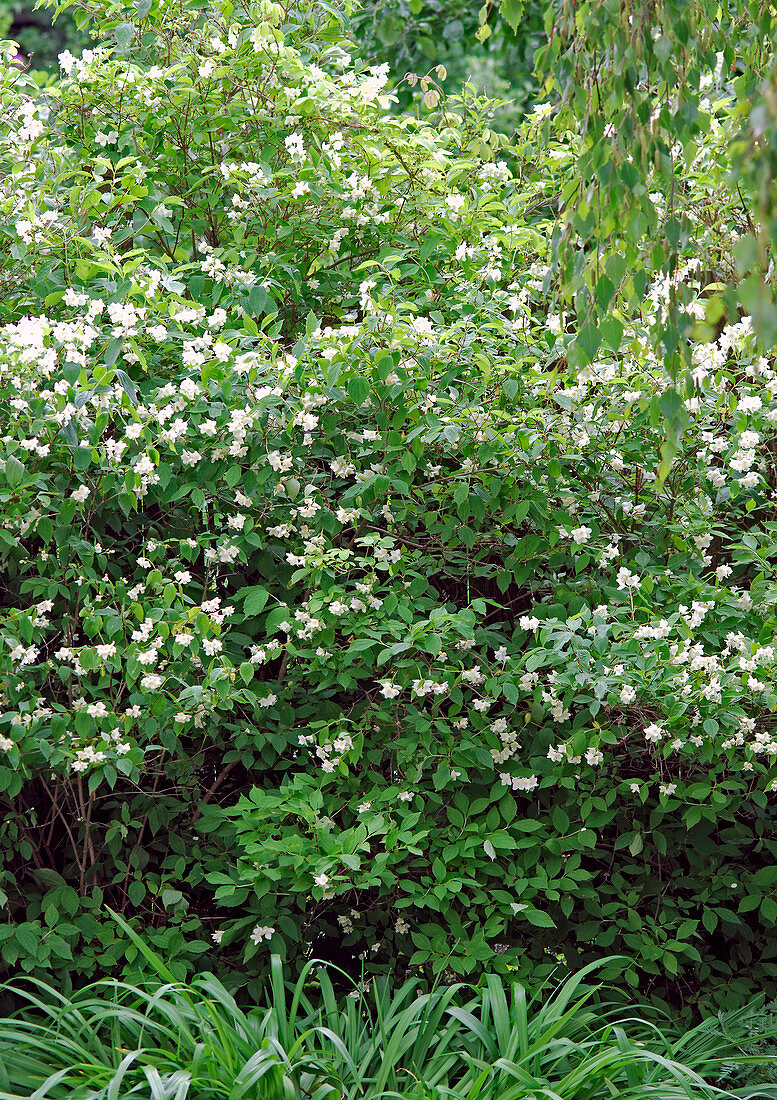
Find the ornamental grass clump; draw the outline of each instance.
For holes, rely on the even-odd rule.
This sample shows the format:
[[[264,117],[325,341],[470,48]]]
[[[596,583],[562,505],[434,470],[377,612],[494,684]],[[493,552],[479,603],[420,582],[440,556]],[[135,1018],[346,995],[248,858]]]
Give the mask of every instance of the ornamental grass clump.
[[[745,1013],[734,1014],[722,1027],[710,1020],[680,1038],[669,1037],[658,1027],[601,1001],[597,986],[586,985],[592,966],[548,991],[529,996],[523,984],[508,986],[491,974],[478,991],[457,985],[425,994],[414,980],[392,990],[384,978],[339,1000],[326,967],[310,961],[294,985],[285,983],[279,958],[273,957],[268,995],[261,1006],[244,1009],[212,974],[197,977],[190,983],[177,983],[163,962],[141,942],[141,947],[161,976],[140,986],[114,981],[99,981],[68,997],[34,979],[6,988],[21,1006],[14,1017],[0,1021],[0,1096],[5,1100],[108,1100],[125,1096],[146,1100],[241,1098],[332,1100],[377,1100],[384,1097],[509,1100],[547,1094],[565,1100],[593,1100],[604,1095],[696,1099],[726,1094],[713,1086],[716,1072],[736,1064]],[[738,1090],[740,1097],[777,1095],[775,1085]]]

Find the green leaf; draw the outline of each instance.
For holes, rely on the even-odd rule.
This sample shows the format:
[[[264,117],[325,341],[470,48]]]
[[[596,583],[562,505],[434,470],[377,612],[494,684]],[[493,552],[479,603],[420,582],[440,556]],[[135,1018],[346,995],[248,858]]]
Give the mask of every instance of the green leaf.
[[[537,927],[550,928],[556,928],[556,924],[549,915],[533,907],[529,907],[520,914],[533,925]]]
[[[433,777],[433,783],[436,790],[442,790],[449,782],[451,777],[450,768],[446,761],[440,761]]]
[[[362,405],[369,395],[371,390],[368,380],[360,375],[349,380],[347,384],[347,391],[352,400],[358,405]]]
[[[269,311],[269,305],[271,301],[265,288],[258,283],[252,287],[248,297],[248,306],[251,314],[255,317],[261,316]]]
[[[682,399],[674,387],[669,387],[658,397],[658,407],[664,418],[673,429],[677,426],[684,426],[688,421],[688,412]]]
[[[661,35],[654,43],[653,48],[657,58],[663,63],[671,56],[673,48],[673,39],[668,35]]]
[[[581,349],[588,363],[593,362],[602,340],[602,335],[600,331],[593,323],[589,321],[580,330],[575,341],[577,346]]]
[[[764,897],[761,902],[759,911],[762,921],[766,924],[771,926],[777,923],[777,901],[771,897]]]
[[[117,25],[114,32],[117,43],[122,50],[127,50],[133,41],[135,32],[135,27],[132,22],[126,21]]]
[[[138,393],[134,382],[124,370],[120,368],[116,368],[114,372],[123,390],[127,395],[133,405],[137,405],[138,401]]]
[[[15,457],[11,455],[6,458],[5,463],[5,475],[9,485],[14,488],[20,483],[26,472],[26,468],[24,464]]]
[[[163,906],[167,909],[172,908],[180,904],[183,900],[183,896],[182,892],[171,887],[165,887],[161,892],[161,898]]]
[[[759,893],[745,896],[738,907],[738,912],[743,913],[752,911],[758,908],[762,900],[762,895]]]
[[[636,856],[642,852],[644,846],[644,842],[641,834],[637,833],[629,845],[629,851],[632,856]]]
[[[500,14],[505,20],[514,32],[516,33],[523,17],[525,6],[523,0],[501,0],[500,7]]]
[[[31,923],[23,923],[17,926],[15,938],[26,954],[35,958],[40,941],[41,929]]]
[[[376,33],[379,40],[384,47],[390,46],[397,42],[402,34],[402,25],[399,19],[393,15],[382,20],[376,27]]]
[[[623,336],[623,325],[615,317],[607,317],[600,323],[599,328],[603,341],[613,352],[617,353],[620,347]]]
[[[106,366],[113,366],[122,349],[124,341],[123,338],[113,338],[108,344],[102,360]],[[90,394],[86,396],[91,396],[91,392]]]
[[[84,669],[89,670],[96,668],[99,662],[97,655],[94,649],[88,648],[83,648],[79,655],[79,662]]]
[[[128,891],[128,896],[132,905],[136,907],[141,904],[146,894],[146,887],[140,880],[134,880],[129,884]]]
[[[270,593],[264,586],[253,586],[242,590],[239,598],[244,599],[244,612],[246,616],[251,616],[259,614],[264,608],[268,601]]]

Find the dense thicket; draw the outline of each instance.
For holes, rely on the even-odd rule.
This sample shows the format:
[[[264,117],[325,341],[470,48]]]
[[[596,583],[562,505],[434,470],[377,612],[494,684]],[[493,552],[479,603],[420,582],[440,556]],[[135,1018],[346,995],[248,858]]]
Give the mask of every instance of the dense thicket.
[[[734,998],[775,979],[774,692],[774,362],[747,313],[717,291],[738,278],[734,255],[752,214],[728,185],[726,160],[742,111],[724,65],[700,74],[696,136],[667,173],[648,175],[628,221],[630,248],[591,253],[583,231],[599,232],[580,178],[591,166],[592,135],[568,128],[563,106],[538,105],[509,145],[469,89],[453,98],[419,85],[418,118],[392,112],[385,67],[356,68],[336,14],[321,5],[225,4],[202,11],[138,1],[132,13],[103,15],[111,43],[62,60],[62,81],[42,91],[10,64],[1,71],[2,393],[0,823],[1,952],[6,965],[77,981],[135,958],[102,909],[107,902],[148,931],[178,974],[208,963],[235,985],[261,977],[270,949],[298,967],[311,953],[339,958],[354,971],[470,975],[482,966],[539,974],[614,949],[632,958],[625,980],[679,1003],[705,996]]]

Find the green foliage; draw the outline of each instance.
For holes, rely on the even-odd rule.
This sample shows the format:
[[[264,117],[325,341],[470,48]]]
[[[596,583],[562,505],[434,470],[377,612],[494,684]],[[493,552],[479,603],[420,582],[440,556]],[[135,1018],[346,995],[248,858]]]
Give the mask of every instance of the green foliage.
[[[694,317],[681,296],[671,291],[664,311],[655,317],[653,334],[668,373],[692,387],[692,349],[697,339],[708,339],[721,316],[748,313],[765,347],[772,347],[777,337],[773,251],[777,238],[777,191],[774,184],[774,11],[770,3],[720,5],[702,0],[663,0],[651,6],[649,19],[627,7],[596,0],[575,7],[553,0],[545,6],[546,44],[535,54],[539,73],[544,77],[543,93],[558,109],[558,122],[580,134],[576,176],[564,195],[566,205],[554,243],[553,267],[560,293],[586,321],[572,350],[572,363],[589,363],[596,350],[595,336],[605,318],[612,319],[612,269],[632,276],[637,297],[651,280],[662,276],[673,289],[676,272],[686,260],[697,258],[699,223],[727,225],[733,248],[728,271],[712,268],[707,277],[709,299],[707,318]],[[704,151],[719,135],[721,101],[715,91],[725,85],[731,115],[738,123],[718,152],[718,201],[723,209],[697,209],[698,192],[690,184]],[[684,422],[667,416],[667,436],[660,477],[666,477]],[[507,2],[501,12],[510,21]]]
[[[739,1042],[742,1060],[722,1065],[720,1071],[721,1078],[720,1083],[728,1090],[735,1090],[766,1084],[777,1085],[777,1044],[775,1040],[777,1021],[777,1001],[766,1004],[753,1004],[742,1021],[743,1029]],[[721,1021],[721,1029],[725,1035],[726,1027],[725,1021]]]
[[[572,267],[588,291],[558,304],[562,228],[597,237],[599,211],[581,193],[580,165],[593,164],[589,133],[539,105],[510,143],[489,126],[490,106],[471,96],[427,98],[417,117],[393,114],[385,69],[355,65],[339,14],[322,5],[186,8],[139,0],[131,9],[105,3],[102,47],[62,59],[62,80],[44,89],[8,65],[0,72],[1,404],[0,547],[4,575],[0,619],[0,897],[9,917],[0,932],[3,965],[66,984],[144,961],[100,914],[105,902],[143,929],[178,980],[202,969],[206,954],[230,984],[260,989],[273,951],[298,974],[312,955],[334,957],[353,973],[467,977],[484,968],[544,976],[610,948],[630,955],[624,981],[683,1008],[705,998],[732,1003],[775,978],[775,684],[774,363],[771,349],[717,291],[735,273],[741,209],[727,188],[724,155],[741,126],[737,96],[721,74],[709,73],[709,120],[687,155],[681,200],[671,172],[642,195],[643,222],[605,222],[600,240],[625,242],[597,260],[579,246]],[[683,262],[662,271],[639,258],[680,201],[693,228],[676,236]],[[680,305],[692,324],[687,383],[657,338]]]
[[[540,987],[530,998],[524,986],[488,976],[478,992],[459,985],[424,994],[413,980],[391,991],[383,979],[338,1001],[328,970],[309,963],[295,985],[285,984],[279,958],[272,959],[272,981],[262,1005],[245,1010],[213,975],[205,974],[187,984],[173,982],[160,963],[160,980],[140,985],[101,981],[67,998],[52,987],[29,981],[8,987],[20,1006],[14,1016],[0,1022],[0,1097],[45,1100],[109,1100],[114,1096],[198,1098],[304,1096],[326,1100],[396,1096],[414,1100],[445,1096],[457,1100],[511,1100],[542,1093],[569,1100],[608,1095],[667,1098],[715,1096],[715,1076],[747,1061],[738,1054],[742,1038],[753,1026],[749,1013],[707,1021],[681,1038],[671,1038],[654,1024],[602,1002],[596,987],[585,986],[591,967],[549,992]],[[768,1085],[756,1095],[774,1095]]]
[[[59,68],[57,55],[65,49],[80,51],[91,43],[85,26],[80,28],[70,11],[63,12],[54,20],[52,12],[43,7],[12,0],[0,0],[0,37],[11,39],[18,44],[21,56],[39,82],[44,82],[53,74],[57,74]]]
[[[459,92],[467,83],[494,100],[493,128],[510,134],[517,128],[537,90],[534,68],[534,54],[544,41],[542,5],[530,4],[521,22],[512,28],[504,20],[488,19],[493,6],[487,3],[480,7],[467,3],[430,0],[380,0],[356,6],[350,20],[350,26],[360,54],[372,63],[388,64],[400,109],[409,110],[416,106],[410,75],[422,76],[437,65],[443,65],[448,75],[442,84],[447,92]]]

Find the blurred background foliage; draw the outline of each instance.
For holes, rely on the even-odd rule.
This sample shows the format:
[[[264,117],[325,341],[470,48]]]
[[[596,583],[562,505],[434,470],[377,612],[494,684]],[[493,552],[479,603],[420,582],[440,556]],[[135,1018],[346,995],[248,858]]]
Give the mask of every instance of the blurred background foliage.
[[[491,18],[490,5],[480,7],[466,0],[384,0],[361,5],[352,16],[354,36],[360,44],[363,55],[373,63],[388,62],[397,90],[400,109],[407,109],[411,102],[411,90],[403,79],[408,72],[422,75],[433,66],[441,64],[446,68],[445,92],[457,92],[469,81],[479,92],[500,101],[495,111],[494,128],[508,133],[517,126],[538,86],[533,75],[535,50],[542,46],[544,7],[537,2],[528,4],[515,30],[502,18]]]
[[[67,49],[80,54],[81,50],[91,44],[88,31],[79,29],[73,15],[66,11],[55,17],[52,10],[19,0],[0,0],[0,38],[10,39],[17,43],[22,58],[29,63],[31,70],[40,73],[42,83],[58,74],[58,54]]]

